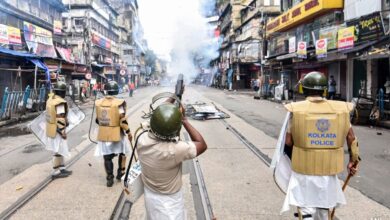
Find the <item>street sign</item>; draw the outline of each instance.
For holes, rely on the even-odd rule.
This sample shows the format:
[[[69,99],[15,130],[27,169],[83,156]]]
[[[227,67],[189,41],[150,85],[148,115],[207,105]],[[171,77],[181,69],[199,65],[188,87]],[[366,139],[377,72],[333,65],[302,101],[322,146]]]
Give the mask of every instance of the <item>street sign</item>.
[[[120,69],[120,75],[124,76],[126,74],[126,70],[122,69],[121,71]]]
[[[87,73],[86,75],[85,73],[85,78],[88,80],[90,80],[92,77],[91,73]]]

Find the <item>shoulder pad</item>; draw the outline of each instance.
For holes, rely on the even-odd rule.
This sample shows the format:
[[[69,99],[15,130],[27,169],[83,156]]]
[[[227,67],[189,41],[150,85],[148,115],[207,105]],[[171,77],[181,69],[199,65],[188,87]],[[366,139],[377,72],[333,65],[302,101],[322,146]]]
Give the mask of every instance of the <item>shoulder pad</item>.
[[[354,110],[355,107],[353,103],[349,102],[346,102],[347,108],[349,112],[350,110],[350,112]]]
[[[118,106],[122,105],[125,101],[126,100],[114,98],[113,100],[113,104],[117,105]]]
[[[331,104],[333,107],[334,108],[339,110],[351,112],[352,111],[354,107],[352,103],[348,102],[340,101],[331,100],[327,100],[327,102]]]
[[[289,104],[285,105],[285,108],[290,112],[304,111],[308,108],[309,102],[305,100],[304,101],[294,102],[293,102]]]
[[[284,105],[285,109],[289,112],[292,112],[293,111],[293,107],[292,103],[289,103]]]

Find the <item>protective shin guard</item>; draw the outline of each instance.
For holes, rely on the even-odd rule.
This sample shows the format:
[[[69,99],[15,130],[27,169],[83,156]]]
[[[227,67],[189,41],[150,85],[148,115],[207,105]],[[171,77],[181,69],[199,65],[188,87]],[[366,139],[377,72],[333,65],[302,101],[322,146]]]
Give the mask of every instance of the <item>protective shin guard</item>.
[[[53,157],[53,168],[54,170],[59,169],[63,167],[64,167],[64,157],[62,155],[58,154],[54,154]]]
[[[298,207],[298,213],[295,213],[295,217],[298,217],[299,220],[313,220],[313,213],[315,212],[315,208]]]
[[[122,176],[125,174],[126,168],[126,157],[123,153],[119,154],[118,159],[118,166],[116,179],[119,181],[120,181]]]
[[[112,155],[104,155],[104,163],[105,169],[107,176],[106,175],[107,182],[107,186],[110,187],[113,185],[114,174],[113,173],[113,168],[114,168],[112,160],[114,156],[114,154],[110,154]]]

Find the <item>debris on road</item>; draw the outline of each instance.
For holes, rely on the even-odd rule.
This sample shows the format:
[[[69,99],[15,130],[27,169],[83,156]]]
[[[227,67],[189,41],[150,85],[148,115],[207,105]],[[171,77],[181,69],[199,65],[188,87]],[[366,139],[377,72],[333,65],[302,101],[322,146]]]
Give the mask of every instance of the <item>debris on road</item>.
[[[224,112],[220,110],[213,104],[209,104],[196,102],[197,103],[191,104],[187,104],[186,107],[186,115],[190,116],[192,119],[199,120],[221,119],[229,118],[230,116]]]

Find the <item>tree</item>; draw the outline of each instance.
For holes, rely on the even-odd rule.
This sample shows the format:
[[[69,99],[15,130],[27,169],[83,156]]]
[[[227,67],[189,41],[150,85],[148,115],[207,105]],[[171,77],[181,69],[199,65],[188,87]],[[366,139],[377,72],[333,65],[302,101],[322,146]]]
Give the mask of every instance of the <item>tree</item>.
[[[153,74],[156,70],[156,63],[157,57],[153,51],[151,50],[147,50],[145,53],[145,65],[150,67],[151,69],[151,74]]]

